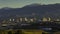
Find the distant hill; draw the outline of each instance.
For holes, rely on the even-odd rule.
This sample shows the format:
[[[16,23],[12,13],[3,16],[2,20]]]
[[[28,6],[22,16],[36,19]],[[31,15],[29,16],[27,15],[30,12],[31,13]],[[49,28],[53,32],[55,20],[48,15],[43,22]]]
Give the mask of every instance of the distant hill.
[[[52,4],[46,5],[34,4],[30,4],[32,5],[28,5],[21,8],[11,8],[7,7],[0,9],[0,18],[7,18],[12,16],[16,17],[14,16],[21,16],[25,15],[28,16],[33,14],[31,13],[35,13],[35,14],[40,16],[41,17],[45,16],[46,17],[54,17],[52,18],[56,17],[54,18],[60,18],[60,4]]]

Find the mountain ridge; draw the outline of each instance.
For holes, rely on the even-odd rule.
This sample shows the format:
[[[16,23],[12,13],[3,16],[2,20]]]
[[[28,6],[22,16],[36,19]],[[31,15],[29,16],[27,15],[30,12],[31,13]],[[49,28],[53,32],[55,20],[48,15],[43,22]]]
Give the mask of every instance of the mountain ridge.
[[[33,14],[31,13],[34,13],[39,16],[41,17],[45,17],[43,16],[48,17],[54,17],[59,18],[60,16],[60,4],[54,4],[44,5],[34,4],[30,4],[32,5],[28,5],[21,8],[11,8],[7,7],[9,8],[4,8],[0,9],[0,19],[1,17],[6,18],[4,17],[8,18],[7,17],[19,15],[19,16],[24,15],[22,16],[27,15],[28,15],[28,16]],[[36,6],[35,7],[35,5],[36,5]],[[7,10],[8,9],[10,10]]]

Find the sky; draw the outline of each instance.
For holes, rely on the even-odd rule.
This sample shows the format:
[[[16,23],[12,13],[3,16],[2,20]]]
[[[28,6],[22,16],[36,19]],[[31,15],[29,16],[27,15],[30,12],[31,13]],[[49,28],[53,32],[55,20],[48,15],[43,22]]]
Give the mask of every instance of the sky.
[[[8,7],[15,8],[19,8],[23,7],[27,5],[38,3],[39,4],[51,4],[60,3],[60,0],[0,0],[0,8]]]

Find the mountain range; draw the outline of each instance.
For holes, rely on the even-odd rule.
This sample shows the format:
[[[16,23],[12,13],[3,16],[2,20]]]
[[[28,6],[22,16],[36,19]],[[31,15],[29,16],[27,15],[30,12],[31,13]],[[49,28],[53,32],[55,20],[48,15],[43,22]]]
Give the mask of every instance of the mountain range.
[[[49,17],[56,18],[60,18],[60,4],[50,4],[46,5],[34,4],[30,4],[32,5],[27,5],[21,8],[13,8],[5,7],[0,9],[0,17],[1,19],[6,18],[19,16],[32,16],[34,13],[36,17],[36,15],[37,15],[41,17]]]

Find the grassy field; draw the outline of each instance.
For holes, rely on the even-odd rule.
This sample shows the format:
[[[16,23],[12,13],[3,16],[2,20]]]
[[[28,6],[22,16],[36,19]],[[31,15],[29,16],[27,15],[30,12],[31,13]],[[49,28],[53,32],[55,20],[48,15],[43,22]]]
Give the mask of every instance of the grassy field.
[[[53,32],[53,33],[42,31],[44,30],[25,30],[23,29],[19,30],[15,30],[9,29],[11,30],[0,30],[0,34],[60,34],[60,32]]]

